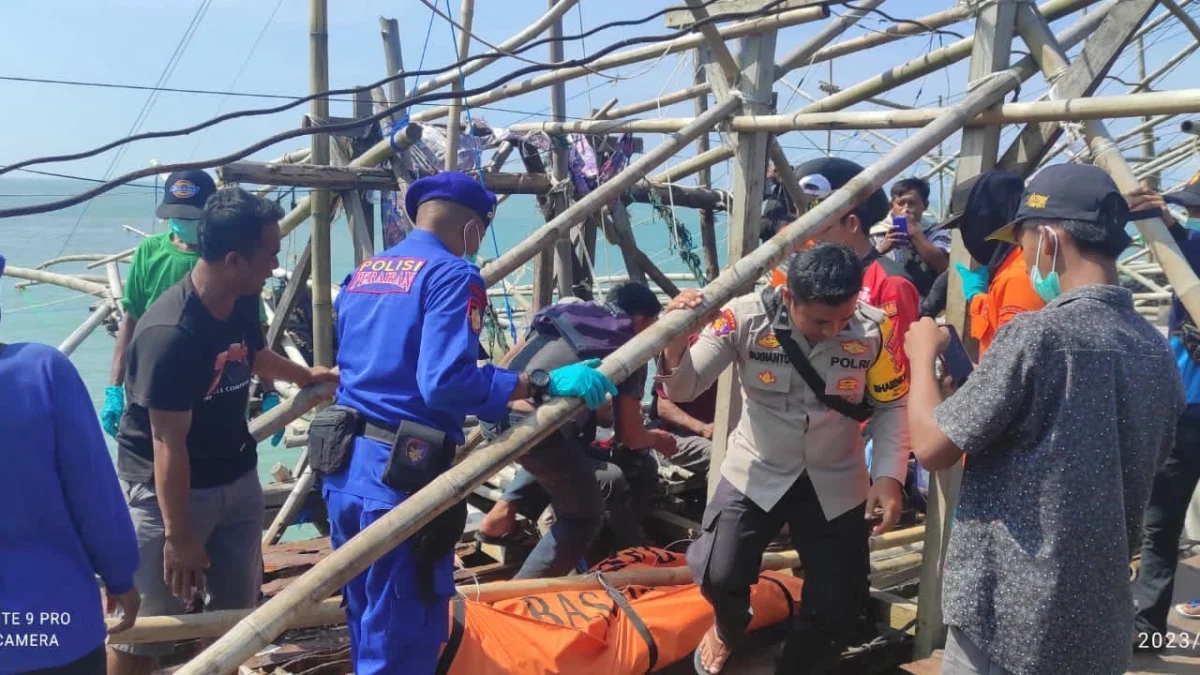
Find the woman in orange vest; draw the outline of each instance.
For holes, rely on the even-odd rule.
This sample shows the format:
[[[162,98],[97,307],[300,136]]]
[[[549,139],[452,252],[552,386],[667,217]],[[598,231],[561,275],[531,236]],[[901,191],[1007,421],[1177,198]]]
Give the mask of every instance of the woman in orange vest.
[[[1040,309],[1045,303],[1033,290],[1026,264],[1019,248],[1011,244],[990,240],[990,236],[1014,218],[1025,183],[1019,175],[1001,171],[991,171],[981,175],[969,187],[970,191],[957,224],[968,252],[981,267],[974,271],[959,263],[955,264],[969,308],[971,336],[979,341],[979,355],[985,353],[999,328],[1022,312]]]

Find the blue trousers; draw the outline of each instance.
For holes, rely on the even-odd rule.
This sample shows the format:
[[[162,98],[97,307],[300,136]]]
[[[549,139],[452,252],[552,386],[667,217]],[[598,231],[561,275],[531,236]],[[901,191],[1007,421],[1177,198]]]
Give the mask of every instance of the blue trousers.
[[[355,675],[390,675],[396,673],[422,675],[434,673],[443,645],[449,633],[449,600],[455,592],[453,577],[454,566],[452,553],[437,561],[434,571],[434,602],[430,604],[422,600],[418,587],[416,560],[412,554],[412,545],[406,541],[383,556],[344,586],[343,592],[351,641],[352,665]],[[334,491],[326,491],[333,549],[337,548],[387,513],[392,507],[387,503]]]

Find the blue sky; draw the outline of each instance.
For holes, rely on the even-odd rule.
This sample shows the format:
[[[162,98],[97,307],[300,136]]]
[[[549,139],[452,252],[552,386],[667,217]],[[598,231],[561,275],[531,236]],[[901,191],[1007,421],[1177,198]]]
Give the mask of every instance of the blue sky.
[[[202,0],[9,0],[0,4],[0,76],[51,78],[153,86]],[[308,0],[214,0],[167,86],[291,95],[308,93]],[[0,147],[0,165],[35,156],[85,149],[126,135],[148,92],[0,81],[0,127],[7,131]],[[420,59],[431,11],[417,0],[357,0],[330,3],[329,40],[331,83],[335,88],[363,84],[385,76],[378,16],[399,18],[405,65],[414,70]],[[297,126],[307,105],[283,114],[226,123],[201,136],[140,142],[127,149],[117,173],[147,166],[150,160],[175,161],[222,155],[262,137]],[[568,82],[568,115],[583,116],[616,95],[623,106],[689,85],[692,70],[691,56],[669,56],[656,63],[636,64],[607,74],[627,78],[615,82],[595,75]],[[264,99],[161,93],[142,131],[186,126],[224,111],[278,104]],[[844,87],[957,38],[915,37],[832,62],[832,82]],[[525,0],[478,0],[474,28],[479,37],[496,44],[526,26],[545,11],[545,2]],[[634,18],[679,2],[636,2],[632,0],[584,0],[564,17],[567,34],[613,20]],[[939,95],[953,99],[965,89],[966,62],[884,95],[906,105],[936,106]],[[495,104],[500,110],[474,110],[495,125],[509,124],[549,106],[548,89]],[[1147,62],[1152,72],[1191,40],[1174,21],[1148,39]],[[889,145],[862,133],[831,139],[839,153],[866,165]],[[436,17],[428,42],[425,65],[444,65],[455,60],[451,27]],[[781,139],[795,162],[813,155],[828,141],[824,132],[786,135]],[[950,1],[892,0],[881,7],[893,15],[915,18],[950,6]],[[38,168],[91,177],[103,175],[113,155],[109,153],[96,158]],[[565,46],[570,59],[635,33],[626,27]],[[829,64],[791,72],[788,80],[817,95],[817,82],[831,78]],[[1160,90],[1195,86],[1195,55],[1159,84]],[[776,54],[781,56],[819,28],[817,23],[781,31]],[[494,65],[468,78],[468,88],[483,84],[516,66],[510,62]],[[804,102],[779,82],[780,112],[799,107]],[[1125,55],[1112,71],[1126,81],[1136,80],[1132,55]],[[261,151],[256,157],[264,160],[305,144],[301,138]],[[1160,148],[1180,142],[1177,122],[1160,128]],[[1032,100],[1046,88],[1038,76],[1021,90],[1020,100]],[[846,34],[848,38],[886,24],[873,16]],[[1168,179],[1181,180],[1198,167],[1194,161],[1170,173]],[[690,102],[661,112],[665,116],[691,115]],[[661,17],[637,32],[667,32]],[[1126,87],[1109,80],[1100,94],[1120,94]],[[334,102],[334,115],[349,115],[349,103]],[[545,46],[526,53],[531,59],[546,59]],[[1119,120],[1110,125],[1116,133],[1132,124]],[[969,23],[947,28],[965,34]],[[251,46],[261,32],[263,38],[251,56]],[[459,14],[459,0],[451,0],[453,15]],[[898,141],[909,132],[887,132]],[[487,50],[476,42],[473,54]]]

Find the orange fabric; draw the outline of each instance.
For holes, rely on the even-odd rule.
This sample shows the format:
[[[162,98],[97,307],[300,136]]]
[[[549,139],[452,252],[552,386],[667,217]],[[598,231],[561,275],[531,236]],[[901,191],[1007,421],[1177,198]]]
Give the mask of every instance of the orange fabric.
[[[1042,308],[1045,304],[1033,289],[1026,264],[1020,248],[1014,248],[999,267],[986,292],[976,295],[970,302],[970,335],[979,341],[981,356],[986,352],[998,330],[1018,314]]]
[[[691,656],[713,621],[712,610],[695,584],[655,588],[633,587],[619,589],[638,619],[649,629],[657,652],[652,661],[650,646],[627,614],[604,589],[537,594],[491,603],[465,602],[463,635],[448,672],[452,675],[500,675],[512,673],[635,673],[661,670]],[[777,572],[765,572],[751,591],[753,615],[749,631],[784,621],[799,603],[801,579]],[[603,572],[642,567],[678,567],[686,565],[685,555],[659,549],[631,548],[593,568]]]

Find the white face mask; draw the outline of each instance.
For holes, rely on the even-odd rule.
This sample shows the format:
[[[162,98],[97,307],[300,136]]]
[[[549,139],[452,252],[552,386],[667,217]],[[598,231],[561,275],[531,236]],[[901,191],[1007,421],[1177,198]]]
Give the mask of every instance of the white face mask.
[[[464,251],[467,242],[471,237],[471,233],[473,229],[478,229],[479,225],[476,220],[470,220],[464,227],[463,231]],[[474,264],[476,261],[478,252],[474,253],[464,253],[463,258]],[[480,245],[482,242],[482,236],[480,236]]]

